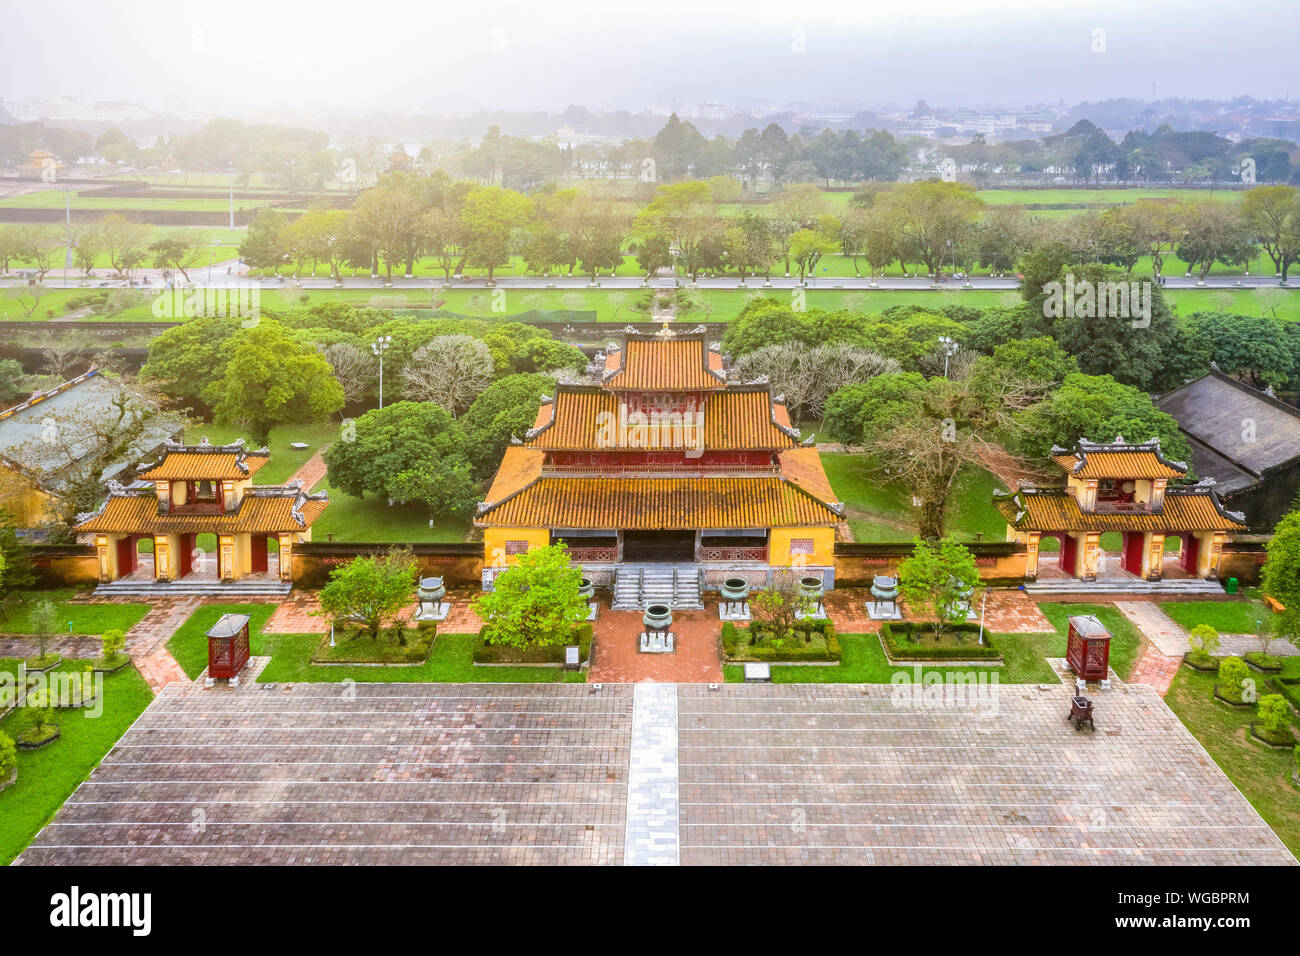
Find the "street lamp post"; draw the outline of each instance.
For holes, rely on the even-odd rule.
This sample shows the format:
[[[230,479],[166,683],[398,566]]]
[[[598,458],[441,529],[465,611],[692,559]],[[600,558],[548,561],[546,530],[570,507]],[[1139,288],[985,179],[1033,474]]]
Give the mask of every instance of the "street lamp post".
[[[941,348],[944,354],[944,377],[947,378],[949,373],[949,359],[954,356],[960,347],[956,340],[948,336],[940,336],[938,340]]]
[[[383,409],[383,359],[384,353],[391,345],[391,335],[379,336],[377,340],[371,344],[372,352],[379,358],[379,408]]]

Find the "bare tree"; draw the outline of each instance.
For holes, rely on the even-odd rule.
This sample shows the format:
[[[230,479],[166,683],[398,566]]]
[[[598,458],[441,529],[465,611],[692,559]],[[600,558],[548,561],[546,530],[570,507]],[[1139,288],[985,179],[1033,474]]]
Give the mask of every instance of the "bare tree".
[[[35,311],[41,300],[50,290],[42,283],[38,282],[33,285],[25,285],[13,286],[6,291],[7,297],[15,300],[24,311],[24,317],[30,317]]]
[[[433,402],[442,406],[455,417],[464,412],[482,390],[491,383],[494,365],[490,349],[481,341],[469,335],[447,335],[437,337],[418,349],[402,372],[406,395],[413,400]]]
[[[375,361],[373,355],[350,343],[342,342],[319,348],[323,355],[330,364],[338,381],[343,388],[345,400],[350,403],[360,401],[369,390],[375,379]]]
[[[732,376],[742,382],[766,378],[771,385],[773,392],[784,397],[793,421],[797,422],[806,416],[821,417],[827,397],[834,391],[846,385],[866,381],[875,376],[899,371],[898,363],[873,352],[844,342],[812,347],[800,342],[788,342],[764,347],[745,354],[736,360],[732,368]]]
[[[61,382],[66,380],[73,368],[83,360],[87,347],[85,342],[67,337],[61,337],[53,340],[51,344],[42,349],[45,370]]]

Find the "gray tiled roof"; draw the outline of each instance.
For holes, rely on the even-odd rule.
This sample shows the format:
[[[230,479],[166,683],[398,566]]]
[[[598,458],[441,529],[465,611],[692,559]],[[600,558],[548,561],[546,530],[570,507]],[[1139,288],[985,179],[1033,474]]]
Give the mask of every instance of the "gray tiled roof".
[[[1242,477],[1243,472],[1256,476],[1300,456],[1300,410],[1216,372],[1211,372],[1186,384],[1157,400],[1157,406],[1175,418],[1184,432],[1194,440],[1194,463],[1198,474],[1224,481]]]

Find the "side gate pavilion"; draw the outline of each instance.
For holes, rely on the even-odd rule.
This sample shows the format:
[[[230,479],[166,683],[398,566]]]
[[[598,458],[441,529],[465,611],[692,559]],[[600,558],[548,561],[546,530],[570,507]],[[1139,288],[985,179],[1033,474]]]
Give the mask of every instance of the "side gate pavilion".
[[[1028,547],[1026,577],[1033,581],[1044,571],[1092,582],[1105,575],[1101,537],[1105,532],[1121,535],[1119,573],[1147,581],[1157,581],[1170,572],[1186,578],[1217,580],[1223,548],[1231,534],[1247,532],[1244,514],[1225,510],[1210,482],[1188,486],[1170,485],[1170,481],[1187,475],[1187,465],[1163,458],[1158,440],[1137,444],[1117,440],[1105,445],[1080,440],[1074,449],[1052,448],[1052,458],[1065,474],[1066,485],[1051,487],[1022,486],[1013,494],[995,495],[994,504],[1008,522],[1008,540],[1023,541]],[[1055,538],[1060,545],[1055,569],[1041,564],[1040,546],[1043,538]],[[1166,569],[1166,542],[1173,537],[1181,539],[1176,569]]]
[[[833,587],[836,526],[844,519],[816,451],[791,425],[784,402],[764,383],[728,384],[720,354],[706,344],[704,331],[680,334],[665,331],[650,335],[629,333],[597,362],[598,384],[560,384],[554,397],[544,397],[533,428],[507,451],[474,523],[484,531],[484,587],[531,548],[563,541],[596,587],[614,588],[614,607],[639,607],[651,599],[670,600],[677,606],[700,606],[702,591],[717,589],[725,577],[742,576],[756,587],[805,576],[818,576],[826,587]]]
[[[152,540],[154,581],[182,581],[195,572],[196,538],[200,533],[216,536],[216,581],[232,581],[270,571],[273,539],[278,553],[278,579],[290,581],[292,549],[297,542],[310,540],[310,527],[328,505],[327,493],[309,494],[295,482],[284,485],[254,485],[251,478],[270,459],[266,449],[247,451],[242,442],[219,446],[204,443],[194,445],[167,443],[160,461],[143,469],[130,485],[110,481],[108,496],[97,511],[83,516],[75,531],[94,535],[100,582],[111,582],[140,572],[138,546],[141,539]]]

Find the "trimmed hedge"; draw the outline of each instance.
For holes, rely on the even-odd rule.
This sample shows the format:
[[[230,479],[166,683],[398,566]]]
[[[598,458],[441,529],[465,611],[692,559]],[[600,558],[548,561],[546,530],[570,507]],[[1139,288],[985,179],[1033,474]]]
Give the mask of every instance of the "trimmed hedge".
[[[880,632],[890,658],[894,660],[979,660],[1002,661],[1002,655],[992,643],[991,635],[986,628],[984,634],[985,642],[982,646],[973,639],[968,643],[960,645],[932,644],[928,646],[917,638],[918,633],[922,638],[933,631],[928,625],[919,625],[913,622],[885,622]],[[978,635],[980,629],[977,624],[963,623],[946,627],[945,633],[959,632]]]
[[[390,632],[382,632],[378,640],[363,636],[364,632],[353,629],[346,630],[341,637],[336,635],[335,646],[330,648],[328,633],[324,636],[312,654],[311,662],[321,664],[419,664],[427,660],[436,637],[436,629],[407,629],[405,633],[406,644],[399,644]]]
[[[803,662],[837,662],[841,660],[841,647],[833,624],[828,620],[811,620],[802,622],[795,632],[796,636],[779,648],[768,645],[753,645],[749,639],[756,633],[765,638],[770,636],[774,628],[761,622],[756,622],[746,629],[736,629],[734,622],[724,622],[722,630],[722,642],[724,655],[728,660],[740,662],[798,663]],[[818,634],[825,638],[825,647],[814,647],[803,644],[801,634]]]
[[[539,647],[519,648],[507,645],[495,645],[487,643],[483,633],[486,628],[481,628],[475,643],[472,654],[473,663],[479,664],[563,664],[566,644],[559,644]],[[576,629],[581,661],[589,660],[593,629],[590,623],[582,623]]]

